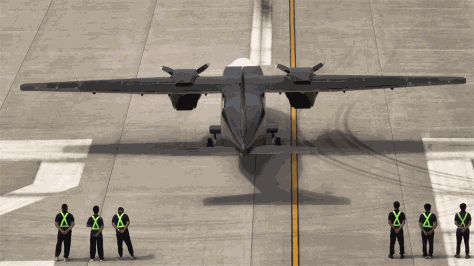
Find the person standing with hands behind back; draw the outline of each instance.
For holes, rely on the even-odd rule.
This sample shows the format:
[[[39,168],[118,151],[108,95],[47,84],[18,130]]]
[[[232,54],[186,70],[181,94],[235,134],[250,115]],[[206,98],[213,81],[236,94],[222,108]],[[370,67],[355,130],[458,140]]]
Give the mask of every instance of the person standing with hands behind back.
[[[61,250],[62,243],[64,240],[64,260],[65,262],[69,260],[68,258],[69,256],[71,241],[72,229],[75,225],[74,220],[74,216],[70,213],[68,213],[68,208],[67,204],[62,204],[62,212],[57,214],[55,221],[55,225],[58,229],[58,233],[57,240],[55,255],[55,260],[58,261]]]
[[[120,207],[118,209],[118,213],[112,217],[112,224],[116,231],[117,243],[118,247],[119,259],[122,259],[123,251],[123,242],[125,242],[132,259],[133,260],[135,259],[132,245],[128,229],[130,222],[128,215],[124,214],[124,208]]]
[[[391,227],[390,236],[390,253],[388,257],[393,259],[394,249],[396,240],[397,238],[400,246],[400,254],[402,259],[405,258],[404,253],[404,242],[403,227],[405,223],[406,218],[404,213],[399,210],[400,204],[397,200],[394,204],[394,211],[389,214],[388,219],[388,223]]]
[[[91,229],[90,242],[90,261],[94,261],[95,256],[96,252],[96,243],[97,245],[98,253],[100,261],[104,261],[103,239],[102,231],[104,227],[104,223],[102,218],[99,215],[99,207],[94,205],[93,209],[94,215],[90,217],[89,218],[86,225],[88,227],[92,227]]]
[[[426,259],[430,259],[432,258],[433,250],[434,231],[437,226],[437,219],[435,214],[430,212],[431,208],[431,204],[426,204],[425,203],[424,208],[426,212],[421,215],[420,216],[419,221],[419,225],[421,229],[422,242],[423,246],[423,257]],[[427,252],[427,242],[429,242],[429,255]]]
[[[464,203],[460,204],[460,206],[461,212],[456,214],[455,217],[455,224],[457,227],[456,236],[457,240],[456,253],[455,257],[460,259],[460,250],[461,242],[462,238],[464,238],[465,250],[466,254],[465,258],[468,259],[470,258],[469,251],[469,227],[471,224],[471,218],[470,214],[466,212],[466,205],[467,204]]]

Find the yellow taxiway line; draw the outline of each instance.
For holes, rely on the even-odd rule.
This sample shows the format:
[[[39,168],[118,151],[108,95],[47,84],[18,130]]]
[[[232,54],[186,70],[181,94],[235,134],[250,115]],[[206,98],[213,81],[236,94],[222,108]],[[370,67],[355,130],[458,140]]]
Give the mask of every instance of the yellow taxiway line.
[[[292,233],[292,266],[299,266],[299,232],[298,223],[299,225],[298,216],[298,173],[297,154],[291,154],[291,166],[292,170],[291,172],[292,176],[291,181],[291,195],[292,225],[291,229]],[[296,57],[295,34],[295,0],[289,0],[290,34],[290,61],[291,67],[296,67]],[[297,146],[297,109],[291,107],[291,146]]]

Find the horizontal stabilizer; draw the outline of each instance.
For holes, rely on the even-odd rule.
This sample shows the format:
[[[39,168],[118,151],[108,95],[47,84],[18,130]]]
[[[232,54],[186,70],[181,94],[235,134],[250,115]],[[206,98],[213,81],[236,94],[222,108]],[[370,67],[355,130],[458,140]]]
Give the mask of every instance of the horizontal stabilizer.
[[[317,148],[313,147],[296,147],[288,145],[277,146],[275,145],[267,145],[263,146],[255,146],[255,147],[251,149],[250,153],[251,155],[264,154],[310,154],[317,155],[318,153]]]
[[[215,147],[202,147],[183,150],[179,150],[180,154],[197,155],[213,155],[224,156],[237,155],[239,154],[237,150],[236,149],[232,147],[217,146]]]

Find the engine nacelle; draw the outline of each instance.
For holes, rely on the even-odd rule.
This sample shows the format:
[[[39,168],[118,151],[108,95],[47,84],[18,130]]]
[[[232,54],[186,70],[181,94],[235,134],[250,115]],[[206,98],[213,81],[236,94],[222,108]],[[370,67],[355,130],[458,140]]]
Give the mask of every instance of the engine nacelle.
[[[296,109],[308,109],[312,107],[313,107],[316,98],[318,94],[318,92],[307,92],[303,93],[297,92],[289,92],[291,93],[286,92],[285,94],[289,100],[291,106]]]
[[[189,111],[195,109],[199,100],[201,96],[201,94],[170,94],[169,96],[171,100],[173,106],[176,110],[181,111],[185,110]]]
[[[314,72],[318,70],[323,67],[324,63],[320,63],[311,68],[289,68],[278,63],[277,68],[287,73],[287,78],[288,76],[295,86],[306,86],[311,84],[314,74]],[[291,106],[296,109],[309,109],[314,105],[318,92],[303,92],[305,93],[297,92],[284,92],[289,100]]]

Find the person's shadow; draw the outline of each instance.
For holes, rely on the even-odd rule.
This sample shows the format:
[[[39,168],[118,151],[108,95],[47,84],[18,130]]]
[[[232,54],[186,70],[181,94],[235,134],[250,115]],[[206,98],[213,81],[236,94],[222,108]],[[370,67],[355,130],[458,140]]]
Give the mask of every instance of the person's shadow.
[[[121,260],[116,256],[109,258],[105,256],[104,257],[104,262],[111,261],[125,261],[132,260],[130,256],[124,255]],[[155,259],[155,255],[153,254],[146,254],[148,255],[140,256],[136,256],[135,262],[136,261],[149,260],[153,260]],[[69,257],[69,261],[72,262],[88,262],[91,260],[88,258],[77,258]],[[94,262],[99,262],[100,260],[97,256],[96,257],[94,260]],[[59,260],[62,261],[63,261],[63,259]]]

